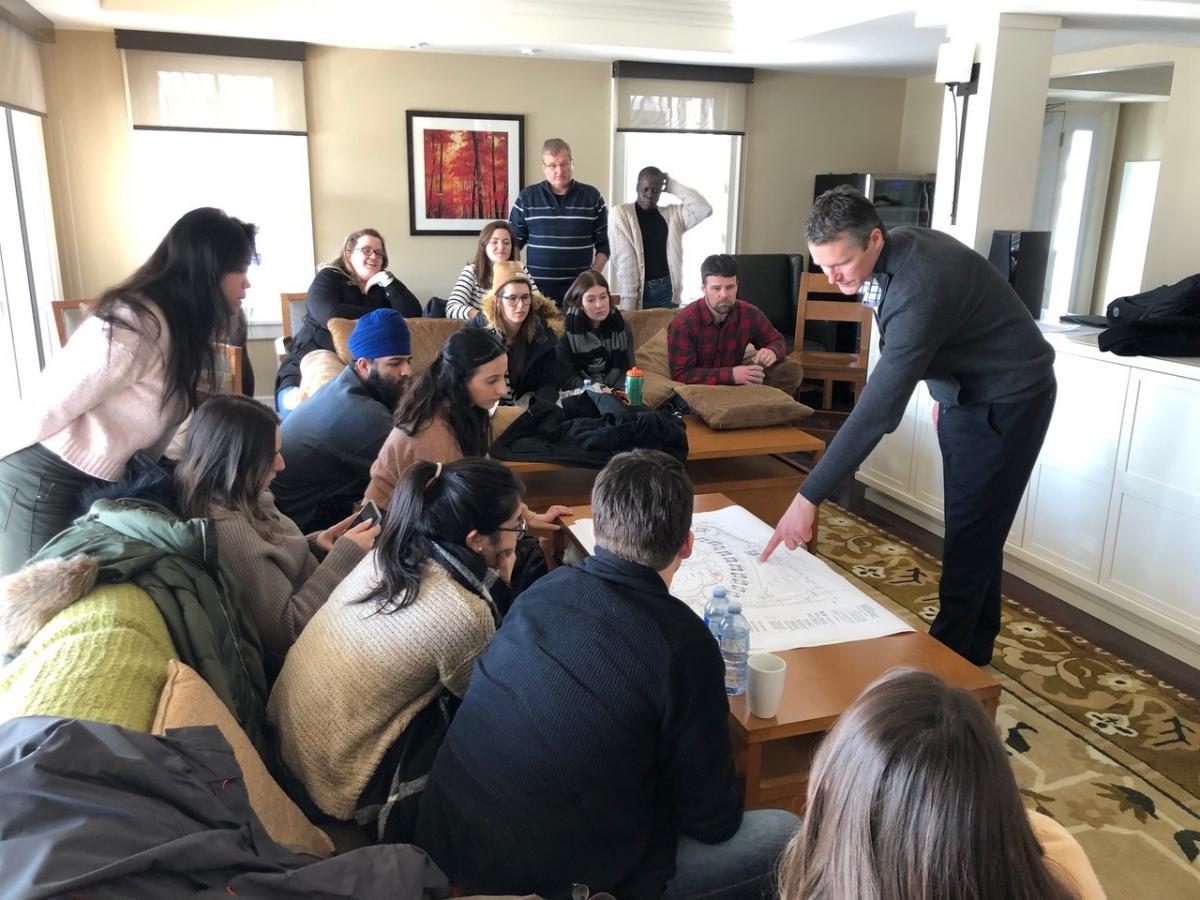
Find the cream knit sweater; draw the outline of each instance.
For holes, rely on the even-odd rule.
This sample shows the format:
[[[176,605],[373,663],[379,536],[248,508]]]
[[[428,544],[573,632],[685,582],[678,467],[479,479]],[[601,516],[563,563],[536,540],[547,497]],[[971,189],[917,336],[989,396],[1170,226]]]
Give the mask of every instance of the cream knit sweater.
[[[323,811],[342,820],[353,817],[358,799],[385,754],[416,716],[444,687],[459,697],[465,692],[475,658],[485,649],[495,629],[493,616],[485,601],[459,584],[438,563],[426,562],[418,597],[408,606],[390,613],[377,613],[373,605],[354,603],[379,583],[374,552],[366,556],[315,614],[288,655],[269,702],[268,715],[277,728],[284,761]]]
[[[611,256],[609,261],[612,291],[620,296],[620,307],[623,311],[640,309],[645,277],[645,259],[641,233],[634,202],[615,206],[610,212],[608,230]],[[694,227],[712,214],[712,207],[698,191],[669,178],[665,191],[679,197],[683,203],[657,207],[666,222],[668,230],[666,253],[673,292],[673,303],[680,304],[683,279],[682,266],[682,242],[684,232]]]
[[[186,414],[186,402],[177,395],[161,407],[171,337],[165,323],[151,304],[160,328],[142,326],[147,333],[144,337],[126,328],[115,328],[93,317],[86,318],[62,350],[54,356],[0,433],[0,458],[39,443],[76,468],[93,477],[109,481],[119,481],[131,456],[141,449],[157,460]]]
[[[315,535],[306,537],[292,520],[278,511],[272,495],[265,491],[259,498],[260,507],[268,519],[254,523],[241,511],[218,508],[210,510],[217,538],[219,563],[232,588],[255,619],[264,648],[279,656],[285,655],[312,616],[326,601],[337,586],[363,557],[365,552],[349,539],[339,538],[324,559],[319,561],[313,552],[311,542]]]

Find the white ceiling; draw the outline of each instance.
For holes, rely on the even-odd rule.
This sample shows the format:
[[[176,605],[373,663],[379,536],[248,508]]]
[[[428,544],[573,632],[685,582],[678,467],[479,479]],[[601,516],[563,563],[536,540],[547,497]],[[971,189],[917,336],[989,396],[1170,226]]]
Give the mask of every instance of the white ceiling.
[[[61,29],[132,29],[278,39],[350,47],[504,55],[517,55],[532,48],[546,58],[602,60],[627,59],[885,75],[911,75],[932,71],[947,22],[965,4],[942,0],[856,0],[852,3],[803,3],[798,0],[420,0],[186,0],[31,0],[32,5]],[[1043,0],[966,0],[975,9],[988,3],[1005,11],[1061,16],[1064,21],[1056,36],[1056,53],[1141,43],[1200,46],[1200,0]]]

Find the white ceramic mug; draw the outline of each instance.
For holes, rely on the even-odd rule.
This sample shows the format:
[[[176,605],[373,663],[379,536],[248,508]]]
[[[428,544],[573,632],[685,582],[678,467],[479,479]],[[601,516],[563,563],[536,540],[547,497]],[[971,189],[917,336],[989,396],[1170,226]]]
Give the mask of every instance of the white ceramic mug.
[[[776,715],[782,698],[786,677],[787,662],[779,656],[769,653],[759,653],[749,656],[748,702],[751,714],[760,718],[771,718]]]

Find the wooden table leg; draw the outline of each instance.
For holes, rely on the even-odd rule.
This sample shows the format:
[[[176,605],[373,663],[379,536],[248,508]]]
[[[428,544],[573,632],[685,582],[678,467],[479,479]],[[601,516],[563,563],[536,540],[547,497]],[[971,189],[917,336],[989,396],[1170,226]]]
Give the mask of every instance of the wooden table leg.
[[[763,743],[751,743],[746,746],[743,771],[744,787],[744,809],[750,809],[756,808],[759,800]]]

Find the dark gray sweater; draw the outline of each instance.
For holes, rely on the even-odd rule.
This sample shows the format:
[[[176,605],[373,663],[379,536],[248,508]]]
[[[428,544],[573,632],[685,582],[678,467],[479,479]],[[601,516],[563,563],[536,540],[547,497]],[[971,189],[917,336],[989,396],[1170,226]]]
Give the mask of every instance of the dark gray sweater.
[[[874,270],[885,292],[876,312],[882,354],[853,410],[799,492],[812,503],[820,503],[865,459],[882,437],[898,427],[917,381],[926,380],[933,398],[944,406],[1020,401],[1035,395],[1052,384],[1054,353],[1015,291],[984,257],[946,233],[926,228],[901,227],[890,230]]]

